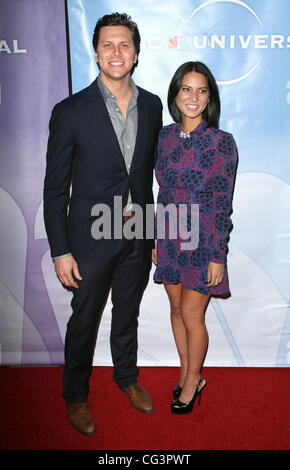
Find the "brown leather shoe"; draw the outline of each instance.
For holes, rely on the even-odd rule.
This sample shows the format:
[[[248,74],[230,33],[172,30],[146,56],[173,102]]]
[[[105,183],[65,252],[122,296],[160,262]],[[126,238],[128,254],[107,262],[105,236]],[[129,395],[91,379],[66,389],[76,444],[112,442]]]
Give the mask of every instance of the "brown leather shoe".
[[[73,428],[81,433],[89,436],[95,434],[96,428],[94,421],[91,414],[86,402],[82,403],[77,403],[79,404],[71,403],[65,403],[69,414],[70,422]]]
[[[139,411],[145,413],[150,413],[154,412],[154,407],[151,399],[147,391],[140,385],[138,383],[125,387],[119,387],[122,392],[128,395],[132,406]]]

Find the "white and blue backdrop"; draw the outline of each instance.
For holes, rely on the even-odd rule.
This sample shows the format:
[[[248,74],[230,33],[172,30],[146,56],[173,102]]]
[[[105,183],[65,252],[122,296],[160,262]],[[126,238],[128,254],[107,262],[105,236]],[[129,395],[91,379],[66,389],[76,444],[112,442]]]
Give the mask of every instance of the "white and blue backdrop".
[[[53,105],[72,92],[76,92],[91,83],[98,73],[91,41],[95,23],[99,17],[115,11],[126,12],[137,22],[142,38],[139,64],[133,76],[137,84],[159,95],[164,105],[164,125],[171,122],[166,103],[168,86],[175,69],[186,60],[201,60],[210,67],[218,82],[222,104],[221,128],[234,134],[239,150],[239,164],[233,203],[233,229],[230,240],[228,261],[232,296],[226,300],[212,299],[206,317],[210,340],[206,366],[288,367],[290,363],[290,154],[290,30],[289,26],[290,4],[289,0],[121,0],[50,0],[0,0],[0,126],[1,147],[0,170],[1,259],[0,300],[0,330],[1,364],[62,364],[64,335],[70,312],[70,294],[62,288],[55,275],[43,224],[42,195],[49,116]],[[152,282],[152,275],[141,306],[139,325],[139,366],[170,366],[179,365],[170,325],[168,303],[163,287]],[[109,300],[103,316],[94,358],[94,365],[111,365],[109,338],[112,305]]]

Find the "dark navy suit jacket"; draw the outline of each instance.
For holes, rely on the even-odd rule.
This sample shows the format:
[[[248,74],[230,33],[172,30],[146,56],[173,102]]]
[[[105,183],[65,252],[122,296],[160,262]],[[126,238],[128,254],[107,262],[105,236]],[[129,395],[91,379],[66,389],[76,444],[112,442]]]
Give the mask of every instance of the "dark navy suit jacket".
[[[100,260],[105,261],[111,257],[118,240],[93,239],[91,229],[95,219],[91,214],[92,208],[95,204],[104,203],[110,207],[114,217],[114,196],[122,196],[123,206],[126,205],[129,189],[132,197],[132,202],[143,206],[153,203],[152,187],[155,152],[159,130],[162,125],[162,105],[159,97],[139,87],[138,105],[138,127],[134,153],[129,174],[128,172],[106,106],[95,80],[90,86],[58,103],[53,109],[49,125],[50,131],[47,152],[47,164],[44,185],[44,219],[52,257],[70,253],[78,260]]]

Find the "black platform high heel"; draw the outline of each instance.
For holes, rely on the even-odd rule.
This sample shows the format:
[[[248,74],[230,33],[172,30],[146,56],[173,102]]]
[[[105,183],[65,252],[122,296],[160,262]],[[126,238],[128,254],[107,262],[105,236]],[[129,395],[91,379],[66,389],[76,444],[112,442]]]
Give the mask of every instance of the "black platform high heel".
[[[180,398],[179,397],[181,393],[183,388],[178,385],[178,383],[177,383],[174,388],[173,391],[173,395],[174,399]],[[201,376],[199,383],[199,384],[203,382],[204,380]]]
[[[188,403],[184,403],[179,400],[179,398],[176,398],[171,404],[171,409],[172,413],[177,414],[187,414],[191,412],[192,412],[194,404],[198,396],[198,405],[200,405],[201,399],[201,393],[206,384],[206,380],[201,377],[195,391],[193,398]],[[177,387],[175,387],[175,388],[177,391]]]
[[[174,399],[180,398],[179,397],[182,391],[182,387],[181,387],[177,384],[176,384],[173,390],[173,395]]]

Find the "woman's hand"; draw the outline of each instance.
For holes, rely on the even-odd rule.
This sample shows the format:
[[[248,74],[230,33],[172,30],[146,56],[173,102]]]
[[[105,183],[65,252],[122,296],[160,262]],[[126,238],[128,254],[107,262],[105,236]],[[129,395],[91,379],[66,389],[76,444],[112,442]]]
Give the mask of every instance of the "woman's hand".
[[[210,262],[208,266],[207,274],[207,278],[208,282],[207,287],[211,287],[216,286],[221,282],[224,276],[224,264]]]
[[[156,248],[152,249],[152,255],[151,257],[154,264],[157,265],[157,240],[155,240],[155,247]]]

